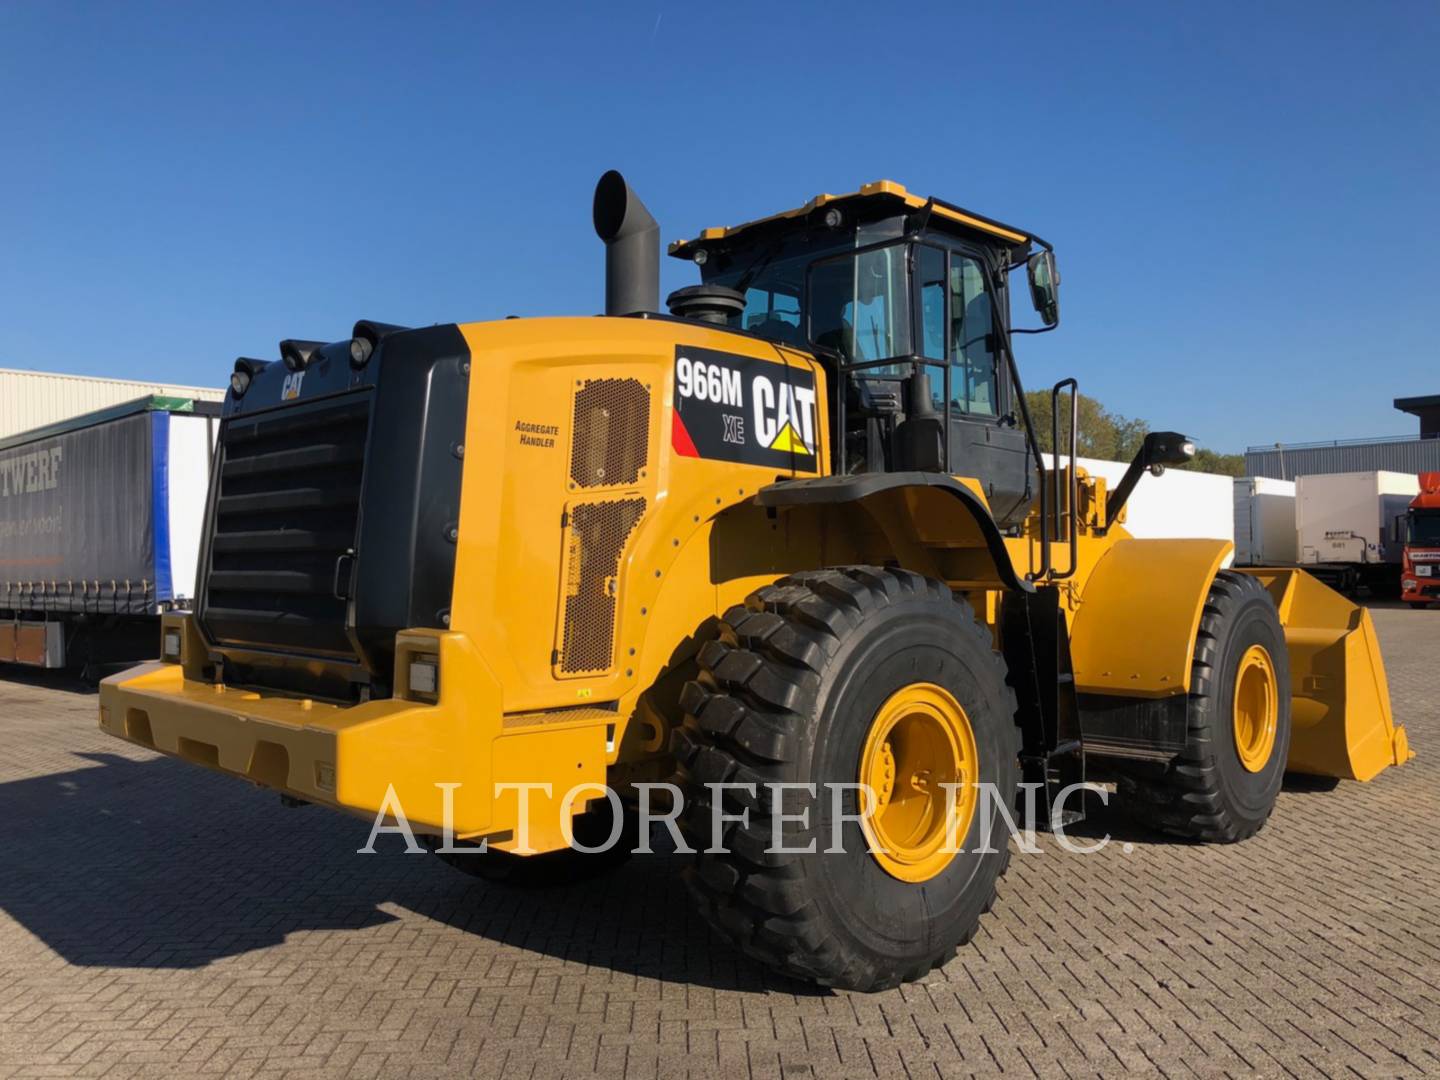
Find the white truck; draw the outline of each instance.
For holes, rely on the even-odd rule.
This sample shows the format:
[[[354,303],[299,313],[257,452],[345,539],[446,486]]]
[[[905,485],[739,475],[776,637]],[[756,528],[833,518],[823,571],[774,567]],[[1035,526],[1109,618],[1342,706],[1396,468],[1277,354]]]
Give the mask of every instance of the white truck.
[[[1396,522],[1406,514],[1411,501],[1420,492],[1417,475],[1382,471],[1367,472],[1303,475],[1296,479],[1296,529],[1300,565],[1341,592],[1352,592],[1361,585],[1373,593],[1398,594],[1404,541]]]
[[[1296,482],[1262,477],[1235,477],[1233,483],[1233,509],[1235,556],[1234,561],[1236,566],[1285,566],[1297,564],[1299,560],[1296,519]]]

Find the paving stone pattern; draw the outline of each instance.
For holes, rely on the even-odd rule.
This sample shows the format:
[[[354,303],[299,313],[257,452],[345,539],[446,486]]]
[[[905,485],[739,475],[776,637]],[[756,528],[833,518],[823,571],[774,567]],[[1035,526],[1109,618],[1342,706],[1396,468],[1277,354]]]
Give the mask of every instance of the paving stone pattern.
[[[825,992],[773,976],[719,944],[689,909],[674,854],[640,857],[597,882],[536,892],[485,884],[382,839],[379,855],[357,855],[369,825],[319,808],[284,809],[272,793],[105,738],[95,727],[95,696],[53,678],[6,673],[0,684],[0,1077],[309,1077],[558,1076],[716,1077],[1229,1075],[1440,1076],[1440,665],[1440,611],[1376,610],[1396,709],[1421,756],[1369,784],[1289,784],[1263,834],[1241,845],[1209,847],[1170,842],[1106,812],[1085,827],[1113,837],[1102,853],[1077,857],[1042,836],[1042,855],[1017,856],[975,943],[920,983],[876,995]]]

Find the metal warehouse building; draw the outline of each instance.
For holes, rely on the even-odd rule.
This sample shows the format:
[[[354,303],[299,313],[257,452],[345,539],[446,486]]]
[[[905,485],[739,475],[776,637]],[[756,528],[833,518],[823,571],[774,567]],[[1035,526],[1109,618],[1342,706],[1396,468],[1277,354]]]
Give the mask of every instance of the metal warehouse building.
[[[1412,474],[1440,470],[1440,394],[1394,400],[1395,408],[1420,418],[1419,436],[1403,436],[1248,447],[1245,455],[1246,475],[1288,480],[1304,475],[1384,470]]]
[[[0,439],[25,431],[114,405],[153,395],[188,398],[206,401],[222,401],[224,389],[204,388],[0,368]]]

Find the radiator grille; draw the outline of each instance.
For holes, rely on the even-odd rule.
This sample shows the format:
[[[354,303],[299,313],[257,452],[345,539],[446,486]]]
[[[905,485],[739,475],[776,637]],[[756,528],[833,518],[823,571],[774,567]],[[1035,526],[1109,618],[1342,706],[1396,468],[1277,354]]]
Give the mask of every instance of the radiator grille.
[[[303,652],[354,655],[346,630],[348,576],[358,524],[361,479],[371,399],[368,393],[314,408],[293,407],[250,418],[231,418],[222,429],[219,476],[204,585],[202,618],[212,637],[222,644],[285,648]]]
[[[572,453],[570,474],[573,485],[584,488],[634,484],[648,462],[650,393],[645,384],[631,378],[606,378],[585,381],[575,393]]]
[[[562,674],[575,674],[608,671],[613,663],[619,564],[627,540],[645,511],[646,499],[638,497],[573,506],[566,536],[566,575],[564,585],[564,610],[558,666]]]

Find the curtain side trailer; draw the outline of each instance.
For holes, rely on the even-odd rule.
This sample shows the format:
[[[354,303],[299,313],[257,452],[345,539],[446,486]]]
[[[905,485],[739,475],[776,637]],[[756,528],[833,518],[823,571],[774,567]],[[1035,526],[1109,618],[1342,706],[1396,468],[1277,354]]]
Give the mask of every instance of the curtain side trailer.
[[[161,613],[191,606],[219,408],[215,403],[156,395],[137,399],[0,440],[0,663],[97,671],[109,666],[156,656]]]

